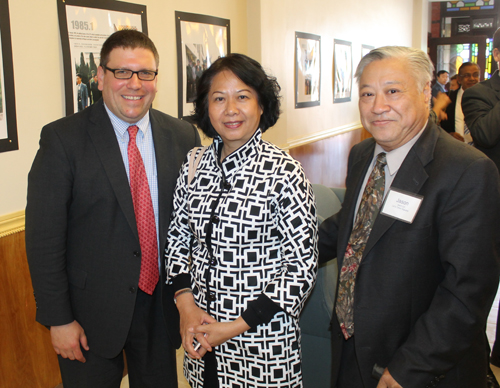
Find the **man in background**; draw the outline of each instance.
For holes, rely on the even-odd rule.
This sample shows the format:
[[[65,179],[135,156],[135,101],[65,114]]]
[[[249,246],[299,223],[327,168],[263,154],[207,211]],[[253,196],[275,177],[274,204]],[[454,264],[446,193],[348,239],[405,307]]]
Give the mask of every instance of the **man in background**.
[[[500,171],[500,74],[497,69],[488,81],[486,80],[467,90],[463,97],[462,106],[465,118],[465,122],[470,130],[475,146],[493,160]],[[493,38],[493,57],[498,66],[500,66],[500,29],[497,29]]]
[[[161,113],[151,107],[157,91],[158,53],[152,41],[145,35],[136,31],[125,30],[113,33],[103,44],[97,82],[103,98],[84,111],[49,124],[42,129],[39,149],[28,177],[28,193],[26,213],[26,248],[37,306],[37,321],[50,328],[52,343],[57,352],[64,388],[107,388],[120,386],[124,367],[124,350],[126,355],[130,387],[142,388],[177,387],[175,350],[180,344],[178,316],[171,291],[165,285],[163,252],[172,206],[172,197],[179,169],[189,149],[200,144],[198,132],[192,125]]]
[[[374,136],[353,147],[349,156],[345,198],[340,212],[325,221],[320,226],[319,252],[321,261],[339,257],[339,283],[332,323],[333,375],[338,388],[382,388],[421,387],[460,388],[485,387],[488,364],[485,333],[486,320],[499,282],[500,230],[497,226],[500,209],[500,178],[493,163],[480,152],[454,139],[428,119],[433,66],[425,52],[407,47],[384,47],[373,50],[362,59],[356,72],[359,89],[359,106],[362,125]]]
[[[462,97],[465,91],[479,82],[480,73],[480,69],[477,64],[470,62],[465,62],[460,66],[458,74],[458,83],[460,84],[460,88],[455,91],[450,91],[448,95],[451,101],[446,110],[447,119],[440,122],[441,127],[457,139],[471,145],[473,144],[473,140],[469,130],[464,120],[464,114],[462,110]]]
[[[449,77],[449,73],[445,70],[441,70],[437,73],[436,78],[436,82],[432,88],[432,97],[437,97],[438,93],[445,93],[447,92],[446,87],[447,82],[448,84]]]
[[[88,91],[87,87],[82,81],[81,75],[77,73],[76,78],[77,88],[77,92],[78,110],[79,112],[88,107]]]
[[[458,89],[460,86],[458,82],[458,74],[456,74],[450,78],[449,85],[449,92],[458,90]]]
[[[490,79],[481,82],[475,86],[467,90],[463,97],[462,106],[465,117],[465,121],[471,132],[475,147],[483,152],[494,161],[500,172],[500,74],[498,68],[492,75]],[[497,320],[496,337],[491,356],[491,363],[500,368],[500,308]],[[497,29],[493,38],[493,57],[500,69],[500,29]]]
[[[91,77],[90,84],[90,88],[92,100],[92,104],[95,104],[102,96],[102,94],[98,86],[98,79],[95,70],[92,70],[91,73],[92,79]]]

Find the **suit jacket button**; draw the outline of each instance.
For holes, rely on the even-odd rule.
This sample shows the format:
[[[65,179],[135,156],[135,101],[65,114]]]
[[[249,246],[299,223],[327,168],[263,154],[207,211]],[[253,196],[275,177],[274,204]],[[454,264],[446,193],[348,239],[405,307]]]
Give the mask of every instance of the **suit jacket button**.
[[[210,292],[209,297],[208,295],[208,300],[211,301],[211,302],[216,300],[216,296],[215,292]]]
[[[134,251],[133,254],[135,257],[140,257],[140,252],[138,251]]]
[[[133,286],[129,288],[129,292],[132,294],[136,292],[136,287]]]

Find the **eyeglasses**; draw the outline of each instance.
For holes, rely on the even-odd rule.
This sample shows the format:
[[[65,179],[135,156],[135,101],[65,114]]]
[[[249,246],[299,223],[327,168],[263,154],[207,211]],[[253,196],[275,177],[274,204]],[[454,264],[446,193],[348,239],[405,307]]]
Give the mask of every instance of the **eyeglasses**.
[[[159,71],[142,70],[138,71],[134,71],[126,69],[111,69],[106,66],[102,66],[107,70],[113,72],[115,79],[131,79],[135,73],[140,80],[145,81],[153,81],[156,77]]]
[[[458,76],[462,78],[479,78],[480,76],[480,74],[478,73],[469,74],[471,73],[465,73],[467,74],[459,74]]]

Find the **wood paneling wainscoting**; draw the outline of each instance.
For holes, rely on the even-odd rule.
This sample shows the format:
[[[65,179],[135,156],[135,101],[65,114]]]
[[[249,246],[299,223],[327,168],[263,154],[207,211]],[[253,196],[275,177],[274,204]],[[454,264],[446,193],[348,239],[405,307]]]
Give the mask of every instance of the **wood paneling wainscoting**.
[[[348,155],[352,146],[371,136],[362,126],[356,129],[307,144],[289,149],[289,154],[301,163],[308,178],[311,183],[322,184],[328,187],[345,187],[345,180],[347,172]]]
[[[0,238],[0,372],[0,387],[13,388],[52,388],[61,383],[61,379],[56,355],[51,344],[49,331],[35,321],[36,308],[26,256],[24,231],[18,231]]]

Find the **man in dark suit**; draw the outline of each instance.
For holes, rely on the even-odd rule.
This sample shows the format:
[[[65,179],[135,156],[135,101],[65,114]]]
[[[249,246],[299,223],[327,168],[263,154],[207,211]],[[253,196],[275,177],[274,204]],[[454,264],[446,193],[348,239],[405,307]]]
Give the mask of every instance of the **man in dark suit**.
[[[447,119],[440,122],[442,128],[458,140],[471,144],[472,144],[472,138],[468,129],[464,121],[464,116],[461,104],[463,94],[466,90],[475,85],[479,82],[480,72],[480,68],[476,63],[470,62],[465,62],[460,66],[457,79],[460,86],[456,91],[450,91],[448,95],[451,101],[445,111]]]
[[[464,94],[462,104],[465,120],[471,132],[476,147],[492,159],[500,171],[500,74],[497,69],[488,81],[486,80],[467,90]],[[500,69],[500,28],[495,33],[493,39],[493,57]]]
[[[76,76],[77,88],[78,110],[79,112],[88,107],[88,91],[87,87],[82,81],[81,75],[77,74]]]
[[[119,387],[124,367],[123,350],[126,354],[130,387],[177,387],[175,350],[180,344],[177,314],[171,290],[165,285],[163,252],[172,206],[172,198],[178,172],[188,150],[200,144],[198,132],[193,126],[151,108],[157,89],[158,53],[152,41],[145,35],[137,31],[125,30],[112,34],[103,45],[98,75],[102,99],[84,111],[49,124],[42,129],[40,146],[28,178],[28,198],[26,212],[26,248],[37,306],[37,321],[50,328],[52,343],[58,356],[64,388]]]
[[[466,122],[473,138],[475,147],[483,152],[494,161],[500,172],[500,74],[497,69],[490,79],[483,81],[467,90],[463,97],[462,106]],[[500,308],[499,310],[496,332],[496,337],[491,356],[491,363],[500,368]],[[500,69],[500,29],[497,29],[493,38],[493,57]]]
[[[97,75],[93,69],[91,73],[92,77],[90,81],[90,88],[92,99],[91,103],[94,104],[102,97],[102,92],[99,90],[98,83]]]
[[[440,70],[436,75],[436,83],[433,85],[432,90],[432,97],[437,97],[438,93],[445,93],[447,92],[446,87],[447,82],[448,84],[449,77],[449,73],[445,70]]]
[[[359,106],[362,124],[373,136],[352,148],[349,158],[345,200],[339,213],[324,221],[320,228],[320,260],[326,261],[337,256],[339,260],[339,283],[332,327],[334,356],[333,375],[338,388],[432,387],[455,388],[486,387],[487,361],[485,328],[487,316],[496,291],[500,272],[499,265],[500,231],[497,226],[500,212],[500,180],[493,163],[480,152],[454,139],[428,119],[433,66],[426,54],[420,50],[403,47],[384,47],[373,50],[360,61],[356,74],[359,86]]]

